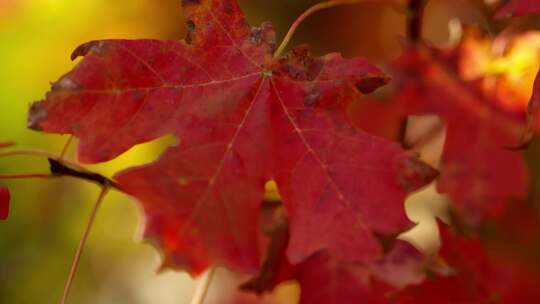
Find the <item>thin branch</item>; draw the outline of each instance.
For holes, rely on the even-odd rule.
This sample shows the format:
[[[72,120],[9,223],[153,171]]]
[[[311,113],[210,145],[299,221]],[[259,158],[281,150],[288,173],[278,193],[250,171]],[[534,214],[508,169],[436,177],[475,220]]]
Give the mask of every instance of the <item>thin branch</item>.
[[[8,141],[4,142],[0,142],[0,149],[4,148],[8,148],[14,146],[16,143],[13,141]]]
[[[407,11],[407,36],[408,40],[412,43],[417,43],[422,40],[422,36],[423,14],[424,10],[427,0],[409,0]],[[405,141],[408,125],[408,118],[406,117],[401,121],[400,128],[400,137],[399,139],[403,147],[407,147],[407,143]]]
[[[107,187],[103,187],[95,204],[92,210],[86,227],[75,254],[67,281],[65,285],[63,294],[60,304],[67,304],[67,301],[72,284],[74,280],[75,276],[80,260],[81,256],[86,244],[89,234],[94,222],[97,212],[105,197],[108,192],[109,188]]]
[[[29,149],[20,149],[16,150],[13,150],[0,153],[0,158],[4,157],[19,156],[26,156],[45,157],[49,161],[51,174],[53,177],[68,176],[96,183],[104,187],[112,188],[119,190],[118,184],[114,181],[98,173],[90,171],[76,163],[63,159],[59,156],[46,151]],[[24,178],[25,174],[19,175],[5,175],[5,179],[12,178]],[[27,174],[26,176],[30,178],[35,177],[45,177],[45,174],[41,174]]]
[[[191,304],[204,304],[210,285],[215,273],[216,269],[215,267],[209,270],[204,276],[198,286],[193,298],[192,299]]]
[[[280,57],[283,52],[301,23],[310,16],[315,13],[322,10],[338,6],[356,4],[362,2],[366,2],[369,0],[335,0],[319,3],[311,7],[298,17],[291,26],[285,36],[282,42],[274,54],[274,58]]]
[[[25,156],[44,157],[50,159],[60,160],[60,156],[56,154],[41,150],[35,149],[16,149],[0,153],[0,158],[4,157],[21,156]],[[77,163],[63,159],[61,162],[73,168],[76,168],[77,170],[86,171],[86,169]]]
[[[59,160],[49,158],[50,170],[53,175],[60,176],[69,176],[88,181],[96,183],[104,187],[111,187],[117,189],[119,188],[116,182],[100,174],[89,171],[83,168],[83,170],[76,170],[64,164]]]
[[[55,178],[60,177],[51,174],[39,173],[30,173],[28,174],[0,174],[0,179],[18,179],[37,178],[45,178],[43,179]]]
[[[409,2],[407,16],[407,37],[410,42],[416,43],[421,41],[422,37],[423,12],[427,1],[425,0],[410,0]]]

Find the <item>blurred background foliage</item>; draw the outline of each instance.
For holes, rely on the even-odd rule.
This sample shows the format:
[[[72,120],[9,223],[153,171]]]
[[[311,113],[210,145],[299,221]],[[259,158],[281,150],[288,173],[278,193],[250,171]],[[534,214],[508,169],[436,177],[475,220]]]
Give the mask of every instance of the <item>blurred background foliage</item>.
[[[59,154],[68,137],[40,134],[26,129],[26,112],[31,101],[42,99],[51,83],[77,63],[69,61],[70,52],[80,44],[90,40],[109,38],[142,38],[179,39],[183,37],[184,29],[180,0],[103,0],[81,1],[59,0],[0,0],[0,141],[15,140],[19,147],[45,149]],[[54,303],[59,301],[75,249],[99,190],[97,186],[70,179],[3,181],[12,191],[12,208],[9,220],[0,224],[0,303]],[[71,303],[130,304],[145,303],[189,303],[197,282],[185,274],[169,271],[156,275],[155,270],[159,265],[159,256],[151,246],[136,241],[141,219],[137,205],[131,198],[112,192],[107,198],[99,213],[84,255],[71,296]],[[399,54],[404,31],[405,18],[402,5],[367,3],[324,11],[310,18],[300,28],[290,46],[308,42],[316,55],[340,50],[345,56],[363,56],[378,64],[384,64]],[[489,26],[482,8],[477,1],[431,0],[426,10],[424,36],[434,43],[442,46],[448,42],[448,23],[453,18]],[[241,5],[253,25],[269,19],[274,23],[279,37],[283,36],[291,23],[304,10],[319,1],[297,0],[242,0]],[[175,140],[167,138],[137,147],[116,160],[90,168],[108,175],[127,167],[149,162]],[[47,172],[47,162],[42,158],[16,157],[0,159],[0,173]],[[225,303],[225,295],[236,286],[228,282],[231,275],[221,271],[207,303]],[[288,285],[277,297],[279,303],[295,303],[299,291]],[[432,191],[419,196],[413,204],[420,206],[435,199]],[[421,217],[425,209],[414,207],[418,212],[411,217]],[[69,158],[75,158],[74,148],[69,151]]]

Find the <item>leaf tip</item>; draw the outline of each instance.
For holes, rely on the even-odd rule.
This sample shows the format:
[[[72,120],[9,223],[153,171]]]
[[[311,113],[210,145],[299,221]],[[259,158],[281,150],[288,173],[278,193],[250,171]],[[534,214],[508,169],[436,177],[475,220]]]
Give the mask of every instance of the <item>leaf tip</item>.
[[[72,53],[70,57],[72,61],[78,58],[79,57],[83,57],[87,55],[91,50],[96,51],[99,55],[100,51],[104,47],[105,43],[105,41],[100,41],[94,40],[96,41],[91,41],[83,44],[77,47]]]

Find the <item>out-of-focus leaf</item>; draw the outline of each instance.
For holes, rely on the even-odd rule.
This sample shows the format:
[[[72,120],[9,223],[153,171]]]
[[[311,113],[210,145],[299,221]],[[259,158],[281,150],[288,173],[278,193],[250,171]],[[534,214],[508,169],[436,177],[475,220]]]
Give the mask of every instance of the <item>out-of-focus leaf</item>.
[[[490,81],[498,81],[497,77],[490,73],[488,68],[492,62],[487,54],[478,49],[485,45],[481,37],[477,32],[468,32],[460,45],[452,50],[441,50],[423,46],[408,48],[393,66],[399,83],[396,98],[408,114],[435,114],[440,116],[447,126],[446,140],[442,157],[441,173],[438,183],[438,189],[449,195],[453,202],[453,206],[472,223],[477,223],[487,217],[499,216],[511,199],[522,199],[526,196],[528,188],[528,173],[522,155],[518,152],[504,149],[519,144],[525,129],[525,107],[526,99],[521,99],[509,93],[510,89],[503,92],[491,90]],[[517,104],[521,106],[507,106]]]
[[[536,0],[510,0],[496,12],[496,18],[503,18],[508,17],[521,16],[526,15],[532,13],[540,13],[540,1]]]
[[[535,303],[540,301],[540,280],[538,276],[530,272],[526,265],[521,265],[511,260],[502,259],[494,256],[485,249],[477,237],[466,237],[458,234],[444,225],[440,225],[442,244],[440,255],[444,263],[433,269],[432,274],[425,282],[408,288],[397,296],[395,303],[403,304],[444,303]]]

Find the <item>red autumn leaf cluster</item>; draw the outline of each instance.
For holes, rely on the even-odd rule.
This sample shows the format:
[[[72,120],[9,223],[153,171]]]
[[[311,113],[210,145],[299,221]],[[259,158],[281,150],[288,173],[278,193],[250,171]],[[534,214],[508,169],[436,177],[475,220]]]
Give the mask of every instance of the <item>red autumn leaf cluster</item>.
[[[182,41],[140,40],[106,40],[89,42],[76,49],[71,58],[84,57],[73,70],[56,81],[44,100],[31,105],[28,121],[30,127],[44,132],[72,134],[79,138],[79,160],[85,164],[109,161],[134,146],[171,133],[179,139],[179,144],[170,148],[154,163],[126,169],[113,177],[119,189],[135,197],[143,207],[145,218],[145,238],[162,250],[165,267],[180,268],[196,274],[217,265],[256,276],[241,287],[260,293],[271,290],[282,281],[297,280],[302,289],[301,303],[522,303],[540,301],[538,273],[530,267],[530,258],[508,258],[520,253],[495,255],[481,232],[492,223],[498,223],[497,229],[517,238],[524,248],[540,239],[512,229],[517,217],[528,214],[527,227],[538,228],[536,215],[521,210],[528,197],[529,173],[522,153],[508,148],[519,146],[528,127],[537,122],[539,92],[535,92],[528,117],[520,94],[506,88],[510,81],[500,77],[500,64],[475,66],[498,56],[481,50],[491,50],[495,43],[477,30],[468,30],[457,48],[440,49],[419,43],[408,46],[390,68],[393,79],[392,103],[383,106],[363,97],[389,82],[389,77],[362,58],[347,59],[336,53],[314,58],[306,47],[296,47],[283,56],[275,56],[275,34],[270,22],[252,28],[234,0],[183,0],[188,32]],[[400,137],[403,115],[435,114],[440,117],[447,129],[437,185],[440,192],[448,195],[458,231],[440,224],[442,246],[437,256],[424,256],[413,246],[395,237],[412,226],[404,213],[405,196],[432,181],[439,173],[392,140]],[[276,181],[283,204],[265,216],[264,189],[268,181]],[[511,1],[496,14],[523,14],[537,10],[535,1]],[[0,218],[7,193],[0,187]],[[362,97],[364,105],[359,109],[353,108]],[[473,237],[461,234],[469,229],[474,231]]]

